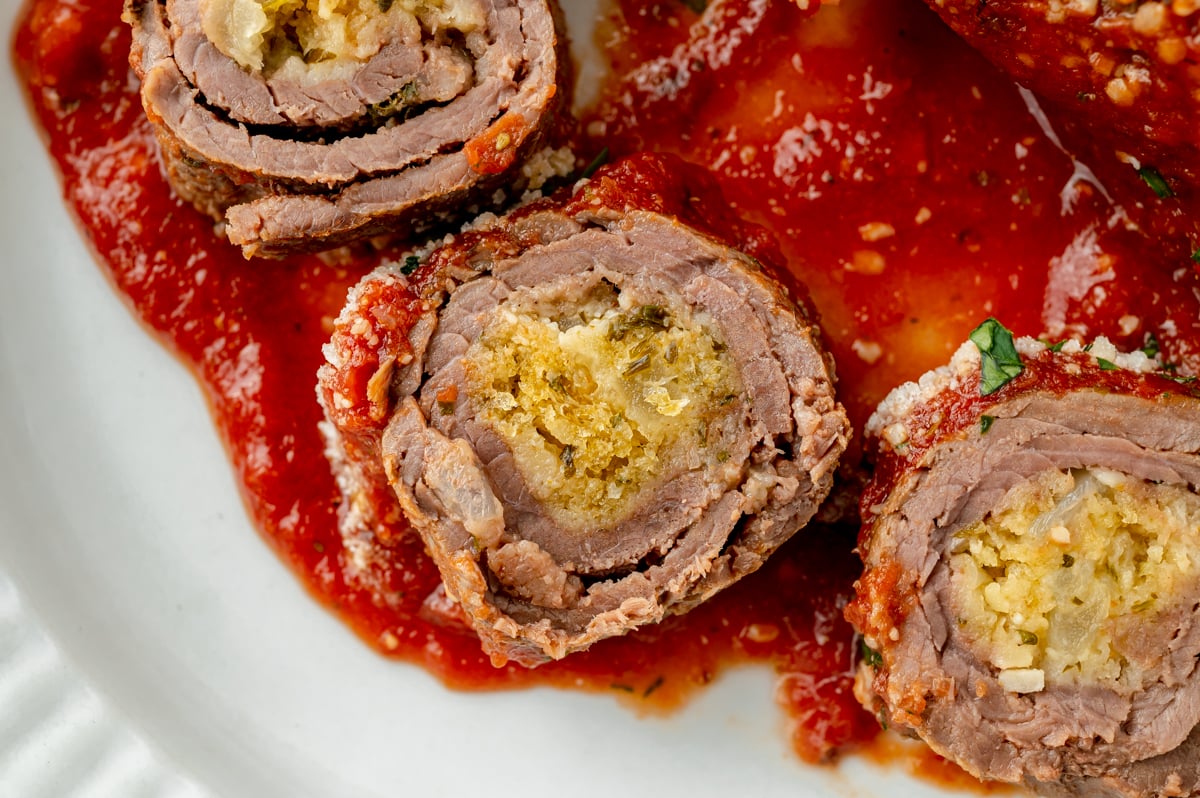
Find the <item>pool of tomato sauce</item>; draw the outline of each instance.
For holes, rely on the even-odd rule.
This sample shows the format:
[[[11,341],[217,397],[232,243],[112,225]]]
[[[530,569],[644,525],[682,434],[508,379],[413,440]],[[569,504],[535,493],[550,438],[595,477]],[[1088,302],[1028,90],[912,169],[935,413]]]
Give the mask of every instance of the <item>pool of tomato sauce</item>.
[[[1187,374],[1200,366],[1200,301],[1188,254],[1131,230],[1100,188],[1072,179],[1075,164],[1044,132],[1012,84],[957,40],[915,0],[851,0],[802,12],[790,3],[743,0],[713,3],[702,21],[688,3],[619,0],[596,28],[596,41],[612,60],[613,74],[587,118],[581,153],[667,149],[712,169],[736,212],[771,229],[822,314],[827,342],[837,359],[843,400],[858,426],[890,387],[944,361],[982,317],[994,314],[1020,334],[1107,334],[1123,347],[1140,348],[1152,332],[1166,358]],[[798,536],[760,572],[689,614],[536,670],[491,667],[474,638],[434,601],[437,574],[416,540],[401,544],[366,579],[348,577],[336,525],[337,492],[323,456],[313,386],[321,351],[348,288],[386,253],[334,264],[309,255],[282,262],[249,262],[215,235],[211,223],[174,199],[164,182],[126,61],[128,41],[117,0],[30,0],[17,30],[13,55],[71,206],[109,279],[137,317],[198,375],[243,488],[247,509],[267,541],[314,595],[381,653],[420,664],[456,689],[487,689],[542,684],[612,692],[645,706],[672,707],[733,662],[766,661],[779,673],[776,699],[788,714],[793,744],[810,761],[873,737],[878,726],[851,698],[854,638],[842,615],[857,568],[853,528],[821,527]]]

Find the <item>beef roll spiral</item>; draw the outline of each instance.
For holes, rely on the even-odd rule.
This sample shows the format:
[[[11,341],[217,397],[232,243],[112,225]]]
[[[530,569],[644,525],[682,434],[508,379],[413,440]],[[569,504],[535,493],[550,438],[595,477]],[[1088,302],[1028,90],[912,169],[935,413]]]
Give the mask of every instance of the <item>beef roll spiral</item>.
[[[811,518],[827,492],[850,429],[834,395],[832,366],[806,309],[788,297],[752,256],[638,199],[653,198],[639,172],[684,170],[682,162],[647,155],[603,170],[563,203],[541,203],[479,225],[411,263],[382,267],[357,285],[337,325],[320,377],[333,457],[348,499],[349,535],[366,520],[377,538],[391,534],[380,518],[379,485],[388,485],[440,569],[448,596],[458,602],[495,662],[541,663],[690,608],[753,570]]]
[[[1059,347],[1013,337],[991,320],[955,356],[952,363],[892,392],[868,424],[869,443],[878,453],[877,469],[863,499],[860,550],[866,567],[847,615],[865,637],[858,689],[862,701],[894,728],[918,735],[937,751],[982,778],[1025,784],[1047,794],[1114,796],[1189,796],[1200,788],[1200,393],[1142,353],[1120,354],[1103,338],[1086,348],[1073,341]]]

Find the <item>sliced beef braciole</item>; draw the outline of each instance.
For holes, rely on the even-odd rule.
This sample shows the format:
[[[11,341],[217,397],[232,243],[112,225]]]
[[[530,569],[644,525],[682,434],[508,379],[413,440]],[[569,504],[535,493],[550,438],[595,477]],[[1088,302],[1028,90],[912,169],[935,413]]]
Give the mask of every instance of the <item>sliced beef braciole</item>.
[[[534,665],[688,609],[754,569],[809,520],[828,491],[848,434],[848,420],[834,397],[832,369],[809,315],[764,274],[756,259],[657,210],[609,204],[600,196],[634,198],[640,185],[626,163],[603,171],[564,204],[543,203],[483,224],[408,265],[411,281],[396,267],[382,267],[357,285],[340,319],[320,377],[334,461],[347,498],[347,535],[354,537],[364,518],[373,521],[376,538],[390,534],[379,510],[378,485],[388,484],[440,569],[447,593],[460,604],[494,661]],[[684,166],[650,157],[663,173]],[[362,363],[378,364],[369,378]]]
[[[878,452],[877,471],[863,498],[864,526],[859,548],[867,567],[847,614],[870,647],[860,666],[858,693],[866,706],[982,778],[1024,783],[1048,795],[1193,796],[1200,792],[1200,392],[1164,373],[1144,353],[1120,354],[1103,338],[1086,350],[1073,341],[1060,348],[1013,337],[989,319],[948,365],[892,392],[872,418],[866,430]]]
[[[536,182],[547,161],[564,160],[564,154],[540,149],[563,99],[564,41],[554,0],[282,0],[127,0],[126,17],[134,29],[131,62],[142,82],[142,102],[157,135],[168,177],[180,197],[226,224],[227,236],[250,256],[325,248],[383,232],[413,232],[475,201],[488,201],[499,187],[521,182],[521,167],[537,152],[540,164],[524,179]]]

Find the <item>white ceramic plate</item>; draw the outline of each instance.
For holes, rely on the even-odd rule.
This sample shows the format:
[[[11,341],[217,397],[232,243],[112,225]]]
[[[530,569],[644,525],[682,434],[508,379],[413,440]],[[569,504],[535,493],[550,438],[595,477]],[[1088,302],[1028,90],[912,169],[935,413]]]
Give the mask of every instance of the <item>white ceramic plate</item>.
[[[608,697],[544,690],[483,694],[451,693],[419,669],[379,658],[309,598],[251,528],[197,386],[181,366],[141,329],[105,282],[61,202],[59,182],[29,119],[10,69],[4,69],[0,99],[8,114],[0,135],[0,561],[27,609],[71,664],[65,667],[0,579],[0,796],[75,796],[337,796],[573,795],[812,796],[886,795],[901,798],[941,794],[927,785],[851,758],[836,768],[806,767],[790,753],[766,668],[729,672],[683,711],[667,719],[640,719]],[[18,0],[0,0],[5,42],[10,41]],[[592,3],[570,3],[574,24],[586,22]],[[135,743],[126,725],[153,747],[153,756]]]

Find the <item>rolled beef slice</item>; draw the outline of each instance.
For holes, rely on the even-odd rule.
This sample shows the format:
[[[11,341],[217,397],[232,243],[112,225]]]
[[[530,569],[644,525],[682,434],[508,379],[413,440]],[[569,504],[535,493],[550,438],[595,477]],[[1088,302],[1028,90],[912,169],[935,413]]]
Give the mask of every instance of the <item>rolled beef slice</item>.
[[[155,130],[168,179],[179,196],[226,225],[227,236],[249,256],[322,249],[385,232],[410,234],[460,212],[468,203],[489,201],[498,188],[522,182],[522,165],[536,153],[546,159],[551,151],[542,149],[564,99],[565,41],[554,0],[450,0],[444,3],[300,0],[262,6],[254,0],[128,0],[124,14],[134,31],[130,62],[141,81],[141,100]]]
[[[1194,796],[1200,793],[1200,394],[1141,353],[1119,353],[1103,338],[1086,350],[1072,341],[1057,351],[1031,339],[1019,340],[1014,363],[975,343],[964,344],[950,364],[894,391],[868,423],[868,446],[878,452],[875,474],[862,499],[864,525],[859,546],[866,568],[847,613],[870,649],[860,665],[857,691],[865,706],[979,777],[1025,784],[1047,795]]]
[[[392,265],[369,275],[351,294],[320,376],[331,453],[346,495],[345,535],[358,537],[367,516],[376,538],[396,533],[378,518],[378,485],[387,483],[440,570],[446,591],[461,607],[494,661],[536,665],[690,608],[751,571],[810,519],[828,491],[849,431],[844,411],[834,398],[832,368],[807,313],[766,277],[755,260],[670,216],[646,210],[543,205],[476,227],[425,258],[410,279]],[[363,392],[345,377],[364,356],[380,365]]]

